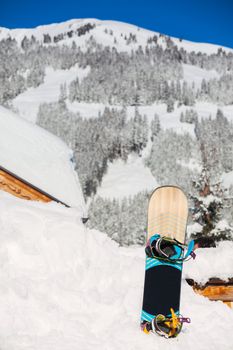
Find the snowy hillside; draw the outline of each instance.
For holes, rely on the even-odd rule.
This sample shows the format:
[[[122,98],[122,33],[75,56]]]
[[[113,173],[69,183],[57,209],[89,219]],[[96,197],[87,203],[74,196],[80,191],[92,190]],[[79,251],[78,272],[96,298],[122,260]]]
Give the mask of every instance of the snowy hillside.
[[[6,28],[0,28],[0,40],[16,40],[19,47],[27,47],[32,39],[46,48],[60,46],[65,46],[70,47],[75,44],[84,53],[93,43],[116,49],[118,52],[129,52],[136,51],[140,48],[146,49],[148,45],[152,47],[156,44],[163,49],[169,50],[169,39],[179,50],[183,49],[188,53],[201,53],[205,55],[217,54],[218,50],[222,50],[226,53],[233,53],[233,49],[231,49],[212,44],[196,43],[165,36],[163,34],[146,30],[130,24],[113,21],[102,21],[95,19],[74,19],[63,23],[40,26],[36,28],[28,29],[16,29],[10,30]],[[45,102],[52,102],[59,98],[60,85],[64,84],[68,87],[71,81],[78,78],[80,82],[90,71],[90,67],[81,68],[75,63],[71,68],[55,69],[48,65],[45,69],[43,83],[35,87],[31,87],[16,97],[13,101],[13,105],[16,111],[23,117],[31,121],[35,122],[39,104]],[[220,76],[215,69],[207,69],[184,63],[183,66],[183,80],[191,85],[194,83],[196,89],[200,88],[202,80],[218,79]],[[73,111],[83,113],[83,103],[78,104],[73,101],[68,107]],[[25,72],[21,72],[22,76],[28,80],[29,70]],[[93,113],[89,112],[84,113],[85,117]],[[156,41],[152,42],[154,37],[156,37]],[[101,109],[101,103],[98,108]]]
[[[23,201],[1,191],[0,196],[0,226],[1,238],[0,261],[1,265],[0,274],[0,309],[2,324],[0,328],[0,347],[7,350],[12,349],[16,350],[34,349],[53,350],[94,349],[123,350],[127,349],[138,350],[143,348],[152,349],[158,348],[180,350],[186,349],[193,350],[220,349],[231,350],[233,340],[232,329],[233,315],[232,310],[220,302],[212,302],[195,294],[190,286],[183,279],[182,286],[182,299],[181,306],[182,314],[191,318],[191,324],[185,327],[177,339],[167,340],[155,335],[146,335],[140,331],[139,324],[142,300],[142,287],[144,279],[144,251],[142,247],[121,248],[104,234],[95,230],[86,229],[81,223],[76,211],[54,203],[47,204]],[[218,259],[215,263],[222,267],[221,259],[227,255],[219,248],[206,250],[201,262],[207,264],[218,252]],[[185,276],[192,278],[195,271],[187,262]],[[205,268],[199,270],[199,278],[204,280],[210,276]]]

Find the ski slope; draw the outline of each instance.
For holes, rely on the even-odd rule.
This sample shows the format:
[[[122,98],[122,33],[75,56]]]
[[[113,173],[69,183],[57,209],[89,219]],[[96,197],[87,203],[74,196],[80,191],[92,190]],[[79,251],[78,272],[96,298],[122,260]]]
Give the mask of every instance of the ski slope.
[[[139,325],[144,277],[144,251],[142,247],[121,248],[100,231],[85,229],[76,211],[55,203],[43,203],[24,201],[0,191],[0,237],[1,241],[0,254],[0,312],[1,316],[0,339],[0,348],[19,350],[31,349],[56,350],[72,350],[77,349],[94,350],[139,350],[143,349],[152,350],[161,348],[165,350],[219,350],[217,349],[231,350],[233,341],[232,325],[233,319],[233,311],[220,302],[211,302],[206,298],[196,295],[183,279],[181,309],[183,315],[191,317],[192,323],[185,327],[178,338],[167,340],[155,335],[146,335],[140,331]],[[205,267],[217,255],[216,263],[220,272],[223,253],[226,262],[231,263],[227,250],[232,251],[232,243],[227,248],[205,249],[205,254],[200,253],[204,267],[199,271],[203,281],[210,276],[211,270]],[[192,279],[195,270],[190,266],[184,274]]]
[[[58,101],[60,93],[60,87],[65,84],[67,88],[72,81],[77,78],[81,81],[89,72],[89,68],[83,69],[79,68],[79,66],[75,65],[69,69],[63,70],[59,69],[55,70],[51,67],[46,67],[45,74],[44,83],[35,88],[30,88],[24,92],[18,95],[13,101],[13,106],[16,111],[20,114],[20,116],[32,122],[36,122],[37,115],[40,104],[45,103],[49,103]]]
[[[121,199],[132,196],[144,190],[151,191],[158,185],[149,168],[145,166],[141,157],[130,155],[127,161],[125,163],[123,160],[119,159],[109,164],[107,173],[104,177],[100,187],[97,191],[97,195],[101,197],[105,198],[114,199],[112,198]]]
[[[182,64],[183,72],[183,81],[186,81],[190,86],[194,83],[196,89],[201,87],[202,80],[204,79],[207,81],[211,79],[219,79],[220,77],[216,70],[209,70],[203,69],[199,67],[188,64]]]

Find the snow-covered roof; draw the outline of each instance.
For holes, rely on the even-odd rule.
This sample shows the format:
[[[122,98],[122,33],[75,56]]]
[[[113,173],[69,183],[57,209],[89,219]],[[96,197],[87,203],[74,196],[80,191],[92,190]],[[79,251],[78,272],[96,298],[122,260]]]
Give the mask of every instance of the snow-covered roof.
[[[82,192],[78,177],[71,162],[72,152],[63,141],[41,128],[23,119],[16,114],[1,106],[0,107],[0,166],[6,169],[52,196],[63,202],[69,206],[77,208],[81,215],[86,215],[85,210],[85,206]]]

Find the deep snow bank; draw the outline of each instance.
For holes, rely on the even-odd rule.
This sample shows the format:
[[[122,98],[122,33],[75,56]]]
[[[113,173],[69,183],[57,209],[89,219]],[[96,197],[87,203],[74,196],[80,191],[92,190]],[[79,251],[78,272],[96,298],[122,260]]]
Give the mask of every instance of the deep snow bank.
[[[142,248],[120,248],[104,234],[94,230],[85,230],[76,211],[54,203],[45,204],[20,200],[0,191],[0,313],[1,317],[0,338],[0,350],[36,349],[45,350],[84,350],[153,349],[157,348],[178,350],[182,349],[213,350],[220,348],[226,350],[232,349],[233,336],[232,331],[233,311],[220,302],[211,302],[202,297],[195,295],[191,288],[183,280],[182,289],[182,302],[181,309],[183,314],[191,317],[192,321],[191,325],[186,327],[178,339],[168,340],[152,335],[147,336],[138,329],[142,298],[142,289],[144,277],[144,253]]]

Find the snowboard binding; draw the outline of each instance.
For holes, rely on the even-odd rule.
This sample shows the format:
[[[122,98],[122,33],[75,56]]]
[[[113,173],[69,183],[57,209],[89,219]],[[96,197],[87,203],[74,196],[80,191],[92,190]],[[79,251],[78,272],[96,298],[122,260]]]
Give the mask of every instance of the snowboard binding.
[[[145,250],[147,257],[152,258],[163,260],[168,262],[177,263],[181,263],[190,259],[191,258],[195,259],[196,256],[194,252],[195,246],[195,242],[191,241],[188,246],[182,243],[175,239],[168,237],[162,237],[158,234],[154,234],[148,241]]]
[[[189,323],[192,321],[188,318],[185,318],[181,316],[177,316],[172,308],[171,309],[171,313],[170,317],[159,314],[150,322],[143,322],[141,326],[143,331],[148,334],[151,332],[157,334],[166,338],[173,338],[177,336],[181,331],[184,322]]]

